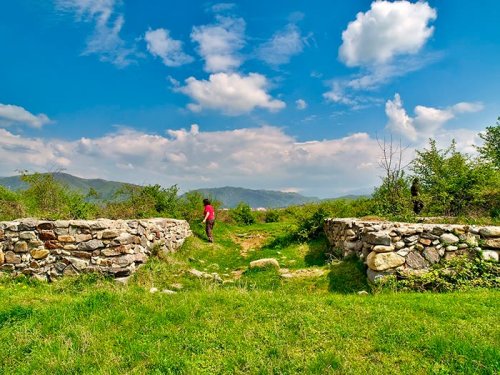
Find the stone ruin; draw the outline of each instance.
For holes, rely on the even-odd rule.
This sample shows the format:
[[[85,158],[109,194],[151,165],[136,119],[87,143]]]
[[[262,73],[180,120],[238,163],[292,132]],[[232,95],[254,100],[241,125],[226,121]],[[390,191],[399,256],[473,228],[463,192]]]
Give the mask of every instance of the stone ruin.
[[[332,248],[340,250],[343,256],[355,255],[364,261],[367,266],[367,275],[370,282],[375,282],[387,275],[397,272],[412,274],[421,274],[427,272],[432,265],[459,255],[471,255],[475,253],[480,253],[484,259],[499,261],[500,251],[500,226],[449,225],[445,224],[416,224],[392,222],[370,221],[364,221],[356,219],[335,219],[331,218],[325,220],[324,227],[325,233]]]
[[[0,271],[8,272],[15,276],[22,274],[49,281],[63,276],[94,272],[118,278],[130,276],[141,264],[146,262],[152,251],[156,246],[158,251],[175,252],[191,234],[189,224],[184,220],[156,218],[143,220],[116,220],[100,219],[92,221],[76,220],[61,220],[53,221],[24,219],[8,222],[0,222]]]

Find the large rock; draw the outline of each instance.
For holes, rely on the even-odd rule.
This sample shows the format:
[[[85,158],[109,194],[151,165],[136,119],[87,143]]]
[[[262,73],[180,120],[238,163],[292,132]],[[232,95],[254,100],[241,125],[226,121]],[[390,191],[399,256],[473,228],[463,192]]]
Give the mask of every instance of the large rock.
[[[35,249],[30,252],[32,257],[37,260],[46,258],[50,253],[50,251],[45,249]]]
[[[367,256],[367,264],[370,269],[377,271],[382,271],[393,268],[397,267],[405,263],[405,258],[393,252],[382,253],[372,252]]]
[[[496,249],[500,249],[500,238],[492,238],[484,241],[484,243],[483,247],[487,248]]]
[[[28,252],[28,244],[24,241],[18,241],[14,246],[14,251],[17,253],[24,253]]]
[[[431,264],[438,263],[440,259],[440,256],[439,252],[436,248],[432,247],[428,247],[423,251],[423,255],[425,259],[431,263]]]
[[[449,244],[455,244],[459,242],[459,238],[455,235],[451,233],[445,233],[440,236],[440,240],[442,243]]]
[[[99,240],[91,240],[89,241],[80,243],[78,246],[78,250],[83,251],[92,251],[97,249],[102,248],[105,246],[103,242]]]
[[[484,237],[488,237],[486,238],[493,237],[500,237],[500,226],[490,226],[479,229],[479,233]]]
[[[389,233],[379,232],[370,232],[365,234],[363,239],[367,242],[374,245],[381,245],[390,246],[392,241],[391,242],[391,237],[387,234]]]
[[[5,263],[13,264],[17,264],[21,263],[21,256],[11,251],[7,251],[4,255],[4,259]]]
[[[429,263],[417,252],[410,252],[406,257],[406,263],[410,268],[415,269],[423,269],[428,267]]]
[[[265,258],[261,259],[250,262],[250,269],[259,269],[271,267],[278,269],[280,268],[279,262],[274,258]]]
[[[372,250],[379,253],[386,252],[390,252],[395,250],[394,246],[379,245],[375,245]]]

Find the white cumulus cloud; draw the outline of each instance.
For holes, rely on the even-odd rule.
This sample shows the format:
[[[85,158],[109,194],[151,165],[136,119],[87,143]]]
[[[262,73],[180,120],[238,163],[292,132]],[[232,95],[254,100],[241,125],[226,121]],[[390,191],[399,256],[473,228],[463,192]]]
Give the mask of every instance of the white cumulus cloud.
[[[127,45],[120,35],[125,21],[123,14],[115,14],[115,8],[119,2],[114,0],[55,0],[58,9],[76,13],[78,21],[94,22],[94,29],[93,33],[87,40],[87,44],[85,49],[83,55],[95,54],[99,56],[100,60],[105,62],[109,62],[119,67],[125,67],[135,62],[134,56],[137,54],[135,48]]]
[[[433,33],[434,28],[428,24],[437,18],[437,12],[426,2],[421,1],[414,3],[405,0],[392,2],[386,1],[374,1],[371,5],[371,9],[364,13],[358,12],[356,19],[348,24],[347,29],[343,31],[342,36],[343,42],[339,49],[339,57],[347,66],[358,66],[387,63],[397,55],[414,54],[420,50]]]
[[[303,50],[305,42],[305,38],[301,34],[300,30],[296,24],[288,24],[284,29],[277,32],[267,41],[260,46],[257,51],[257,54],[260,59],[271,65],[279,65],[289,63],[290,59],[295,55],[300,54]]]
[[[20,106],[0,103],[0,126],[8,126],[14,124],[25,124],[35,128],[39,128],[46,124],[50,123],[51,121],[48,116],[42,113],[36,115],[31,113],[24,108]]]
[[[307,107],[308,106],[306,101],[302,99],[299,99],[295,101],[296,107],[297,109],[302,110],[306,109]]]
[[[194,26],[191,35],[192,41],[198,43],[198,52],[205,61],[205,71],[210,72],[224,72],[233,71],[239,67],[243,61],[243,57],[239,54],[239,50],[245,45],[245,21],[241,18],[230,17],[228,16],[216,15],[216,22],[212,24],[199,26]]]
[[[171,67],[177,67],[192,62],[193,58],[182,51],[182,42],[171,38],[169,30],[160,28],[155,30],[148,30],[145,34],[144,38],[147,44],[148,51],[154,56],[160,57],[165,65]]]
[[[142,184],[157,183],[167,186],[178,184],[184,190],[225,185],[276,190],[292,186],[306,194],[329,197],[361,190],[368,193],[378,181],[378,169],[364,167],[376,159],[379,152],[376,142],[367,133],[358,133],[341,138],[307,142],[299,142],[279,128],[270,126],[221,131],[203,131],[195,124],[189,129],[168,130],[166,136],[153,134],[122,128],[118,132],[95,138],[83,138],[72,141],[24,137],[0,129],[0,159],[6,161],[0,164],[0,175],[12,175],[16,169],[44,171],[63,167],[68,173],[87,178],[102,178]],[[361,175],[358,168],[365,168]]]
[[[474,103],[462,102],[446,108],[442,109],[417,105],[414,109],[414,115],[412,118],[404,108],[400,95],[396,93],[393,100],[387,100],[385,110],[388,120],[386,127],[390,131],[400,135],[412,141],[416,141],[435,137],[447,122],[454,118],[459,114],[470,112],[476,112],[483,109],[482,103]]]
[[[286,106],[284,102],[273,98],[267,93],[268,83],[266,77],[260,74],[255,73],[251,73],[245,76],[235,73],[218,73],[210,75],[208,80],[198,80],[193,77],[187,78],[185,86],[175,89],[189,96],[194,102],[188,106],[193,111],[199,111],[203,109],[210,109],[219,110],[228,115],[236,115],[249,112],[256,108],[262,108],[274,111],[282,109]]]

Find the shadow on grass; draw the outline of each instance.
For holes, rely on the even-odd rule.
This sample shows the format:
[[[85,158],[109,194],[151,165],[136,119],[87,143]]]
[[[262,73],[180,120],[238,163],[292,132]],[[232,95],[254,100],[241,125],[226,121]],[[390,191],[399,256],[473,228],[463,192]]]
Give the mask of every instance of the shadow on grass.
[[[362,261],[352,258],[340,261],[336,261],[331,264],[331,269],[328,275],[329,283],[329,291],[337,293],[347,294],[354,293],[362,290],[369,291],[369,286],[367,281],[365,267]]]
[[[311,240],[307,242],[309,249],[308,253],[304,256],[304,261],[307,266],[322,266],[326,264],[328,257],[327,253],[328,245],[326,236],[322,235],[315,239]]]

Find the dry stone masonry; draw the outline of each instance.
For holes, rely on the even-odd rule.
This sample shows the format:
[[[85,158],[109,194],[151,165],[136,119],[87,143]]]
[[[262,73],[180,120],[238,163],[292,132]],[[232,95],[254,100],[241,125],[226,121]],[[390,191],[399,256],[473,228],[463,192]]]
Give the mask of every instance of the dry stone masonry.
[[[459,255],[469,255],[479,251],[485,259],[499,261],[500,249],[500,226],[451,225],[443,224],[418,224],[372,221],[363,221],[355,219],[326,219],[324,226],[325,233],[332,248],[341,250],[343,256],[355,255],[364,260],[368,268],[367,275],[370,281],[374,282],[388,274],[398,271],[404,273],[417,274],[426,272],[431,265]]]
[[[138,266],[146,262],[154,246],[157,246],[159,251],[173,252],[179,248],[191,233],[188,222],[180,220],[158,218],[145,220],[116,220],[100,219],[93,221],[74,220],[68,221],[42,221],[31,219],[25,219],[9,222],[0,222],[0,271],[9,272],[15,276],[21,274],[30,275],[40,279],[52,280],[62,276],[93,272],[119,277],[126,277],[133,273]]]

